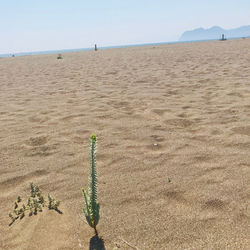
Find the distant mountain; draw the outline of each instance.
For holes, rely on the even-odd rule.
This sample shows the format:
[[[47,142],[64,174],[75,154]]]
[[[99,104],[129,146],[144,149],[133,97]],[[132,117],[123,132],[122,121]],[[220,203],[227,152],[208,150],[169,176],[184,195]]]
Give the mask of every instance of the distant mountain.
[[[226,38],[230,38],[249,37],[250,35],[250,25],[248,26],[242,26],[238,28],[226,30],[218,26],[214,26],[208,29],[200,28],[189,31],[184,32],[180,38],[179,41],[185,41],[202,40],[217,39],[221,38],[222,34],[224,34]]]

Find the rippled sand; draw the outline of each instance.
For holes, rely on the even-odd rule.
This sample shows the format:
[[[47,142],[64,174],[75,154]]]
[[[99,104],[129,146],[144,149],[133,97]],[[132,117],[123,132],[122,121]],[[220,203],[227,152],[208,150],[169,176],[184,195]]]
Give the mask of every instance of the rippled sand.
[[[99,201],[101,205],[101,217],[98,229],[107,249],[131,249],[128,244],[143,249],[246,249],[249,244],[249,225],[250,133],[250,39],[221,42],[210,42],[114,49],[63,54],[63,60],[57,60],[55,55],[28,56],[0,59],[0,228],[0,249],[88,249],[93,230],[87,225],[81,211],[83,204],[81,187],[88,187],[89,155],[88,139],[92,132],[98,135]],[[24,197],[28,194],[30,181],[36,183],[45,194],[49,193],[61,201],[62,215],[52,211],[45,211],[35,216],[27,216],[10,226],[8,215],[18,194]]]

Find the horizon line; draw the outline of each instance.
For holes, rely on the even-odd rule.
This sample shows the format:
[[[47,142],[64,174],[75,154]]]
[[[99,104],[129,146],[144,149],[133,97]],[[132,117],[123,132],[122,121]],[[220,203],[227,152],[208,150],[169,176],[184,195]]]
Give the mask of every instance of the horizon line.
[[[0,54],[0,57],[9,57],[16,56],[35,55],[47,54],[66,53],[74,52],[87,51],[94,50],[95,46],[95,43],[93,47],[80,48],[66,49],[56,49],[36,51],[29,51],[10,53],[6,53]],[[174,44],[183,43],[198,42],[215,41],[219,41],[219,39],[206,39],[202,40],[196,40],[178,41],[158,42],[147,43],[129,44],[114,45],[108,46],[104,46],[96,47],[101,50],[108,49],[118,48],[135,47],[151,46],[155,45]],[[232,38],[228,38],[228,40],[235,39],[240,39],[243,37],[230,37]],[[245,37],[248,38],[250,37]]]

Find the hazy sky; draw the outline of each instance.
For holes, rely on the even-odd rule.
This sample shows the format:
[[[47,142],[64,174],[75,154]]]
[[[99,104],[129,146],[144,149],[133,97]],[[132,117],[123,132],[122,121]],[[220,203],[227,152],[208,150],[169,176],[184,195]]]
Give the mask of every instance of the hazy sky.
[[[35,0],[0,0],[0,53],[10,53],[34,51],[62,49],[82,48],[91,47],[96,43],[100,46],[158,42],[176,41],[184,31],[200,27],[208,28],[215,25],[225,28],[232,28],[244,25],[250,25],[250,0],[146,0]]]

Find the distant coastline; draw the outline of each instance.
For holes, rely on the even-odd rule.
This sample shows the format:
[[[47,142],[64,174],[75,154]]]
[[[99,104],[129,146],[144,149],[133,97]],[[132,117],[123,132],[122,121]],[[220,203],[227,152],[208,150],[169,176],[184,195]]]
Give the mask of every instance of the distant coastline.
[[[206,29],[202,28],[203,27],[192,30],[186,31],[181,35],[179,41],[196,40],[213,39],[217,39],[223,35],[228,39],[235,38],[249,37],[250,35],[250,25],[245,25],[247,26],[242,26],[237,28],[229,29],[225,29],[219,26],[214,26],[210,28]]]
[[[39,55],[53,54],[64,53],[77,52],[94,50],[94,46],[91,48],[85,48],[71,49],[51,50],[44,51],[26,52],[10,53],[4,54],[0,54],[0,58],[6,58],[14,56],[20,56]],[[107,46],[102,47],[98,47],[99,50],[109,49],[120,48],[139,47],[148,46],[154,46],[172,44],[190,43],[197,42],[202,42],[215,41],[219,40],[219,38],[217,39],[211,39],[197,40],[177,41],[167,42],[151,43],[135,44],[127,45]],[[240,39],[242,39],[242,37],[237,37],[233,38],[229,38],[229,40]],[[250,38],[248,37],[243,37],[246,38]]]

